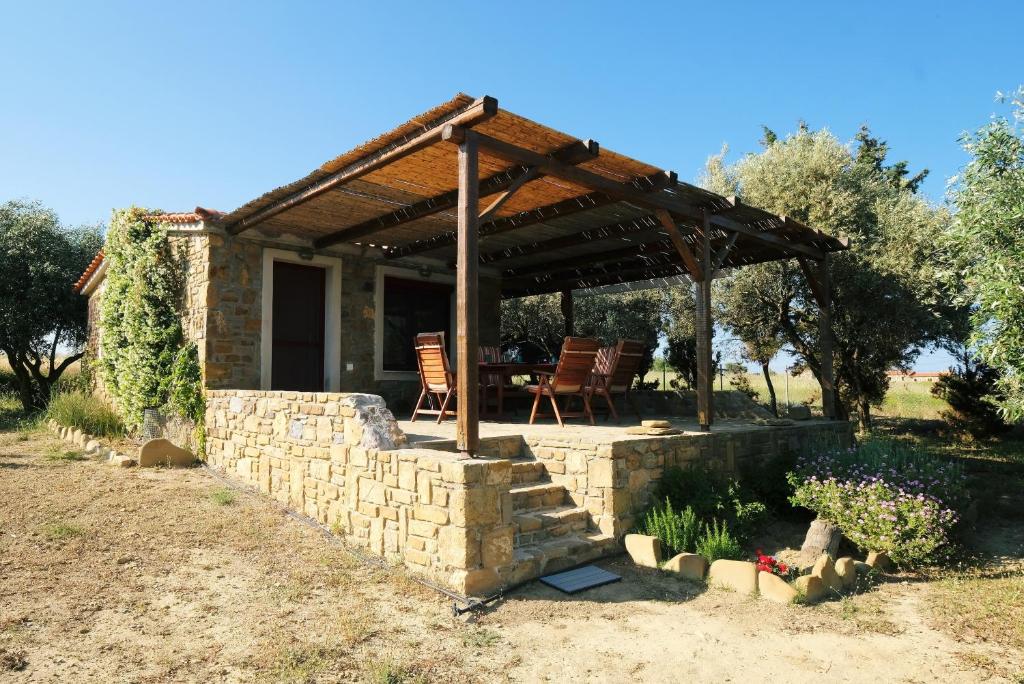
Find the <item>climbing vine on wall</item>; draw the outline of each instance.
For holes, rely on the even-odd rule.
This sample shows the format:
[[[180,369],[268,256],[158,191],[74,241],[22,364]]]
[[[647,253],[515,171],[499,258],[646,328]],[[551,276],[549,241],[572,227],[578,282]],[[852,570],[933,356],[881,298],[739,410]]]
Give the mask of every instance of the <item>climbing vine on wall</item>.
[[[163,226],[146,221],[144,217],[155,212],[136,207],[115,211],[110,225],[104,250],[107,267],[106,283],[101,302],[101,356],[99,367],[105,385],[113,397],[127,426],[135,430],[142,424],[143,409],[168,405],[179,414],[201,425],[203,401],[197,351],[194,345],[183,345],[180,307],[182,286],[181,270]]]

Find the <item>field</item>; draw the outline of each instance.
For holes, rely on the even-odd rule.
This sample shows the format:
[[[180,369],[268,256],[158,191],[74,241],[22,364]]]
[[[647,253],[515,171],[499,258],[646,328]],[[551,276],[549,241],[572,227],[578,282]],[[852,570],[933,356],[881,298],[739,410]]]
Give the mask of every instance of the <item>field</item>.
[[[883,416],[918,419],[937,419],[945,405],[943,401],[931,395],[932,382],[893,381],[886,397],[881,406],[875,409],[877,415]],[[788,404],[811,403],[812,409],[820,410],[820,386],[809,372],[795,377],[773,372],[772,379],[781,413]],[[752,389],[758,393],[757,401],[767,406],[769,395],[764,377],[761,373],[750,373],[745,376]],[[653,370],[644,377],[645,382],[659,382],[659,387],[664,387],[664,381],[670,382],[676,377],[673,371],[665,372]],[[728,373],[716,380],[715,389],[731,389],[737,376]]]

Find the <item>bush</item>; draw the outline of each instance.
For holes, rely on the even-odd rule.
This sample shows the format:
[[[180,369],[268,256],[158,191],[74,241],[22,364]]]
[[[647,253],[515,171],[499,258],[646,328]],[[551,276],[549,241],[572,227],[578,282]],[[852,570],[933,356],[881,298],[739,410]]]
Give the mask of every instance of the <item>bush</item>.
[[[739,542],[729,531],[727,523],[714,520],[711,525],[706,526],[703,536],[698,540],[695,552],[704,557],[710,563],[720,559],[739,560],[744,558],[744,554]]]
[[[983,364],[968,364],[940,377],[930,391],[933,395],[945,401],[949,406],[949,410],[942,411],[940,415],[953,431],[963,438],[982,439],[992,437],[1007,431],[1010,427],[1002,418],[997,404],[999,373],[994,369]]]
[[[655,495],[658,500],[668,499],[675,510],[684,510],[688,507],[692,508],[698,519],[705,522],[720,519],[729,524],[739,539],[748,540],[762,528],[767,519],[767,508],[737,480],[723,477],[707,470],[698,468],[684,469],[677,467],[666,468]]]
[[[657,537],[664,548],[674,555],[683,552],[694,552],[701,533],[701,522],[691,507],[687,507],[681,512],[674,511],[670,500],[666,498],[663,506],[654,506],[646,514],[639,529],[641,533]]]
[[[886,551],[896,563],[911,566],[939,559],[948,548],[952,531],[959,518],[956,510],[965,504],[967,495],[962,471],[954,465],[941,462],[921,450],[887,441],[872,440],[857,448],[827,452],[800,459],[790,481],[794,488],[792,504],[803,506],[837,525],[848,538],[863,550]]]
[[[125,427],[119,416],[96,397],[82,392],[69,392],[54,396],[47,409],[46,417],[64,426],[79,428],[84,432],[97,436],[122,436],[125,432]]]

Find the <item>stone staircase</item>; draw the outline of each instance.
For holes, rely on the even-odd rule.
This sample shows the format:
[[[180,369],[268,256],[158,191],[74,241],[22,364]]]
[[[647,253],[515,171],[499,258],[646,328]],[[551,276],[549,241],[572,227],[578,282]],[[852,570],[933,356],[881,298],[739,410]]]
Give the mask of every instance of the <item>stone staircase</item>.
[[[562,570],[594,559],[612,552],[616,547],[615,538],[597,531],[587,509],[574,503],[565,487],[552,482],[543,463],[530,457],[512,458],[512,482],[510,490],[513,507],[513,523],[516,528],[514,539],[514,559],[517,565],[515,573],[517,579],[525,579]]]

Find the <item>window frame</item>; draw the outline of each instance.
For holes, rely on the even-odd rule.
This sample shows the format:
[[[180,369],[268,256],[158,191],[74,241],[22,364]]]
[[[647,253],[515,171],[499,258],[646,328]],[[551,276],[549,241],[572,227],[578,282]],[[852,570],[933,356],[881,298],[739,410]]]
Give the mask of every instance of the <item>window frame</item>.
[[[446,341],[448,355],[453,368],[456,362],[454,338],[456,327],[455,276],[433,273],[425,277],[415,269],[392,266],[377,266],[375,276],[374,301],[374,380],[379,381],[419,381],[418,370],[408,371],[385,370],[383,366],[384,332],[384,290],[386,278],[415,281],[453,286],[449,304],[449,329],[453,332]]]

